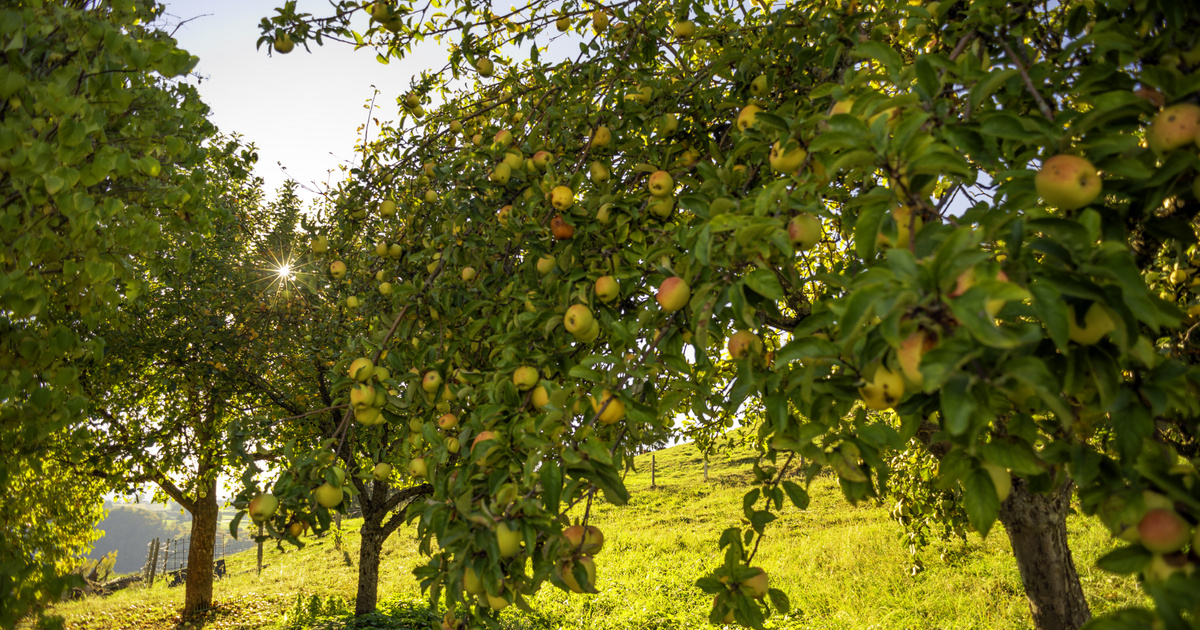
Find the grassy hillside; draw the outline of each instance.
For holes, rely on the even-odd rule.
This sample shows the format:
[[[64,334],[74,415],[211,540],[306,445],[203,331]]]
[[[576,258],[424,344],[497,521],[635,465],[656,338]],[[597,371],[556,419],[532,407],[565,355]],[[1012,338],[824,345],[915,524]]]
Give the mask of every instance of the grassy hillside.
[[[927,553],[925,570],[912,577],[911,560],[899,541],[900,530],[882,505],[848,506],[832,478],[819,478],[811,486],[812,504],[803,512],[787,506],[770,531],[755,560],[792,599],[793,614],[772,619],[768,627],[804,629],[891,628],[1028,628],[1030,621],[1017,570],[1000,525],[985,541],[975,536],[966,544]],[[605,548],[597,558],[600,595],[570,595],[548,586],[531,602],[539,614],[530,617],[510,608],[505,627],[512,629],[635,629],[704,627],[711,600],[692,585],[696,577],[721,562],[717,541],[721,529],[739,523],[741,501],[752,460],[747,453],[711,462],[708,482],[703,479],[703,462],[690,444],[657,452],[657,488],[650,489],[650,454],[638,457],[638,470],[626,479],[633,498],[628,507],[594,506],[592,520],[605,532]],[[267,548],[262,578],[255,577],[253,550],[229,557],[230,576],[214,586],[218,605],[200,626],[215,628],[279,628],[314,627],[314,618],[341,619],[354,600],[359,521],[348,521],[341,552],[331,536],[309,542],[303,550]],[[72,628],[160,628],[175,625],[184,590],[160,584],[149,590],[128,590],[107,598],[64,604],[56,609]],[[402,529],[385,545],[380,585],[381,613],[360,628],[426,628],[431,617],[410,570],[422,560],[416,552],[411,529]],[[1133,582],[1094,570],[1094,559],[1112,547],[1107,532],[1093,520],[1075,516],[1070,520],[1071,544],[1093,613],[1140,602],[1139,590]]]

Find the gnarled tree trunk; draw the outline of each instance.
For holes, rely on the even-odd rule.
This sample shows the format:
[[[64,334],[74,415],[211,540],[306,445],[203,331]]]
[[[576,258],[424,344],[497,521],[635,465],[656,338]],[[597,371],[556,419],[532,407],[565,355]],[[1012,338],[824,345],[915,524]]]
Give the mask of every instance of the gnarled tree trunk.
[[[364,524],[360,531],[361,535],[361,541],[359,559],[359,572],[357,594],[355,604],[355,615],[360,616],[374,612],[376,608],[380,559],[381,551],[386,535],[381,528],[382,514],[377,511],[369,517],[364,509]]]
[[[1035,628],[1039,630],[1073,630],[1080,627],[1092,617],[1081,586],[1067,539],[1066,519],[1072,495],[1072,483],[1068,481],[1054,491],[1044,494],[1031,493],[1024,479],[1014,478],[1011,494],[1001,506],[999,517],[1008,534],[1029,604]]]
[[[216,495],[216,479],[202,483],[205,489],[202,497],[197,497],[191,510],[192,518],[191,535],[188,553],[184,604],[183,611],[185,615],[200,610],[205,610],[211,607],[213,598],[213,558],[218,507]]]

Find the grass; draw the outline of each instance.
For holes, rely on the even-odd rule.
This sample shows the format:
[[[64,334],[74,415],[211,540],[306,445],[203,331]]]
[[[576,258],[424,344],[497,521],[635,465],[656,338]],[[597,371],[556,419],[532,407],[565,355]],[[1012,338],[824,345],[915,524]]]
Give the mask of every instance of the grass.
[[[1001,525],[985,540],[975,535],[966,543],[926,552],[925,570],[911,576],[912,560],[900,542],[900,527],[888,518],[886,505],[847,505],[832,477],[813,481],[810,507],[803,512],[787,505],[770,527],[754,561],[771,575],[771,584],[789,594],[793,613],[771,617],[767,627],[792,629],[1027,628],[1032,624],[1014,560]],[[537,614],[505,611],[504,626],[511,630],[581,629],[646,630],[705,627],[712,600],[693,585],[696,578],[722,562],[717,540],[722,529],[739,523],[741,499],[751,478],[747,453],[711,462],[708,482],[703,479],[703,462],[690,444],[657,452],[657,488],[650,488],[650,454],[638,457],[638,469],[626,478],[633,498],[627,507],[593,506],[592,521],[605,532],[605,548],[597,558],[600,595],[570,595],[548,585],[530,601]],[[356,590],[359,520],[345,521],[342,550],[336,549],[332,536],[310,541],[303,550],[266,548],[261,578],[254,575],[255,553],[249,550],[226,558],[230,575],[214,584],[215,608],[202,618],[183,623],[176,612],[182,604],[183,588],[127,589],[107,598],[64,603],[51,612],[65,616],[68,628],[314,628],[314,620],[346,620]],[[421,561],[410,529],[401,529],[384,546],[379,585],[380,613],[353,625],[362,628],[427,628],[434,616],[410,572]],[[1093,614],[1144,602],[1136,583],[1095,570],[1094,560],[1114,546],[1106,530],[1093,519],[1073,515],[1069,520],[1070,543]]]

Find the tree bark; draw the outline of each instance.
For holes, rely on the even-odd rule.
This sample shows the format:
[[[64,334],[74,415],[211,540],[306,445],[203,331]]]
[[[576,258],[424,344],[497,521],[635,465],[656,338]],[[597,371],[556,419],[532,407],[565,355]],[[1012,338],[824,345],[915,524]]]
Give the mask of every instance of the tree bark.
[[[1072,494],[1072,484],[1069,480],[1056,490],[1045,494],[1031,494],[1024,479],[1014,478],[1010,496],[1002,503],[999,517],[1008,534],[1031,611],[1034,627],[1038,630],[1076,630],[1092,617],[1079,580],[1067,539],[1066,519]]]
[[[364,523],[360,531],[361,538],[359,564],[358,587],[355,605],[355,616],[361,616],[374,612],[377,604],[377,592],[381,551],[386,535],[381,527],[382,519],[385,513],[379,510],[374,510],[369,513],[364,509]]]
[[[185,597],[183,611],[185,615],[210,608],[212,604],[213,582],[213,558],[218,507],[216,495],[216,480],[203,482],[203,497],[197,497],[191,512],[193,518],[192,522],[186,574]]]

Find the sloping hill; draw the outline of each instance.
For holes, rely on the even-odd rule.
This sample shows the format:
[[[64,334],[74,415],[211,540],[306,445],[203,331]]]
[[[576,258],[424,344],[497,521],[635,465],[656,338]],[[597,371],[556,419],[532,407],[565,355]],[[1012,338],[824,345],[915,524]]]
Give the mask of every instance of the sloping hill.
[[[999,526],[985,541],[974,535],[968,544],[926,554],[926,571],[910,576],[911,559],[900,542],[900,528],[888,518],[886,505],[847,505],[832,478],[822,477],[811,485],[812,504],[803,512],[786,505],[754,559],[791,598],[793,614],[773,617],[768,627],[816,629],[899,628],[1027,628],[1031,620],[1004,532]],[[591,520],[605,532],[605,549],[597,558],[600,595],[572,595],[547,587],[532,600],[537,616],[506,610],[507,627],[515,629],[588,628],[617,630],[704,627],[711,601],[692,583],[721,560],[717,539],[724,528],[738,524],[753,456],[746,450],[712,460],[705,482],[703,461],[691,444],[637,457],[637,469],[626,477],[633,498],[627,507],[594,506]],[[267,548],[262,578],[254,576],[255,551],[240,552],[228,559],[230,576],[215,585],[217,607],[203,624],[212,628],[313,627],[315,619],[343,619],[355,593],[359,519],[346,522],[341,551],[331,536],[308,542],[304,550]],[[106,599],[62,604],[56,610],[75,628],[161,628],[174,626],[183,591],[159,585],[154,588],[125,591]],[[359,628],[426,628],[431,617],[410,570],[423,560],[416,552],[411,530],[401,529],[385,546],[380,582],[381,613]],[[1094,613],[1141,601],[1136,584],[1095,570],[1094,559],[1112,547],[1107,532],[1095,522],[1077,516],[1071,520],[1072,548]],[[656,488],[650,486],[652,456],[655,463]]]

